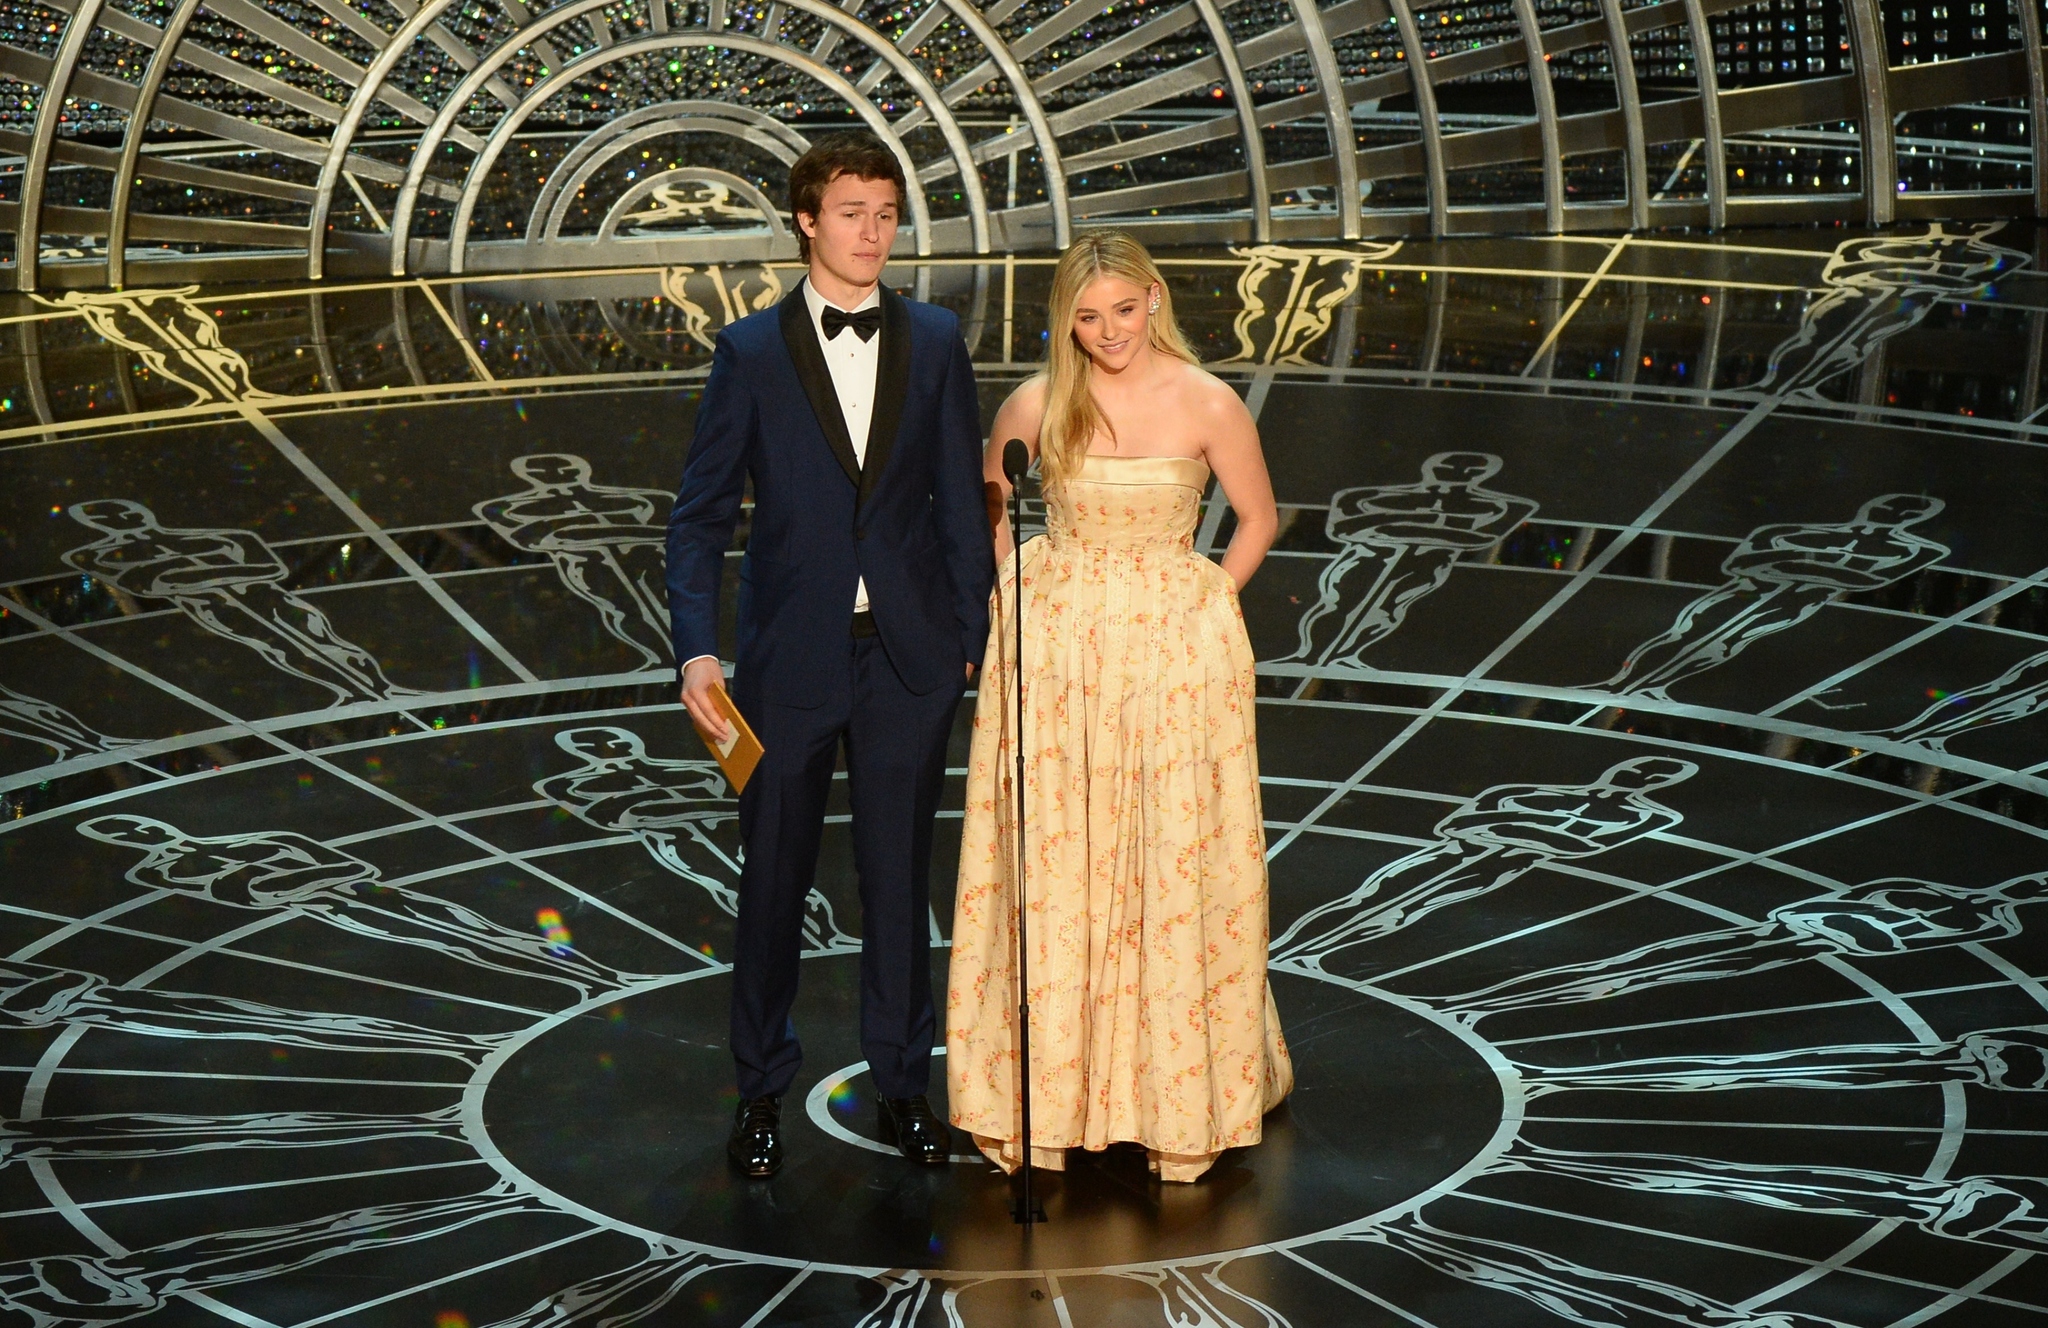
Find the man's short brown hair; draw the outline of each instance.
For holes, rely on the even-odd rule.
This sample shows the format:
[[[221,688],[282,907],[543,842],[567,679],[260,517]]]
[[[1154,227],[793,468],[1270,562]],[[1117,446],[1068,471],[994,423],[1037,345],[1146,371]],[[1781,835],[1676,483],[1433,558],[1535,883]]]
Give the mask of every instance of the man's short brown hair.
[[[863,180],[888,180],[897,188],[899,213],[908,201],[905,177],[894,153],[876,135],[862,130],[833,134],[812,145],[791,167],[789,177],[789,197],[792,214],[803,213],[817,219],[826,187],[839,176],[849,174]],[[799,222],[796,227],[800,261],[809,262],[810,242]]]

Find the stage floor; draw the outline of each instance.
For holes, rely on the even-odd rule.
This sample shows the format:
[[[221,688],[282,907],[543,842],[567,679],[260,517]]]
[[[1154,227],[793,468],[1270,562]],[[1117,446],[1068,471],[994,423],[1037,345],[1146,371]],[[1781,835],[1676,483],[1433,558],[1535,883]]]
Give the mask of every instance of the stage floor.
[[[791,1161],[772,1182],[742,1181],[721,1157],[734,1091],[723,1044],[737,838],[731,803],[674,700],[659,607],[659,534],[716,328],[788,291],[794,271],[745,266],[301,288],[79,294],[0,308],[0,918],[0,1325],[713,1325],[1588,1328],[2048,1325],[2048,958],[2033,901],[2048,895],[2048,235],[1960,226],[1645,240],[1489,241],[1176,254],[1167,265],[1185,323],[1258,417],[1284,516],[1278,548],[1241,600],[1256,652],[1277,995],[1300,1080],[1265,1136],[1190,1188],[1150,1181],[1139,1153],[1081,1156],[1042,1183],[1051,1222],[1026,1234],[1006,1218],[1007,1186],[961,1139],[953,1166],[917,1170],[880,1145],[854,1031],[858,916],[844,814],[829,824],[799,1012],[807,1063],[786,1108]],[[992,411],[1040,354],[1046,259],[892,268],[892,280],[960,310]],[[963,706],[937,878],[950,886],[968,713]],[[1199,540],[1219,550],[1230,514],[1213,500]]]

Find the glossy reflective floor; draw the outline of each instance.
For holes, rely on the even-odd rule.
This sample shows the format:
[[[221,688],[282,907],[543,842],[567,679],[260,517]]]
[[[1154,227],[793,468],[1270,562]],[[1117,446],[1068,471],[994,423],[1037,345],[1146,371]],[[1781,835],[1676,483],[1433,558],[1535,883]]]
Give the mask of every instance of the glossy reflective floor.
[[[354,287],[95,293],[0,306],[0,918],[0,1325],[771,1325],[1305,1328],[1309,1325],[1874,1328],[2048,1323],[2048,958],[2032,903],[2048,896],[2048,237],[2020,226],[1640,240],[1507,241],[1174,254],[1167,266],[1187,326],[1258,417],[1284,513],[1280,546],[1242,598],[1256,652],[1277,992],[1301,1080],[1266,1136],[1192,1187],[1162,1187],[1116,1149],[1044,1180],[1051,1223],[1025,1236],[1005,1217],[1006,1185],[977,1157],[916,1171],[879,1145],[853,1027],[858,912],[843,814],[829,828],[799,1017],[809,1058],[788,1109],[791,1163],[768,1184],[734,1178],[719,1153],[734,1088],[722,1043],[737,841],[732,802],[671,698],[657,543],[716,328],[789,290],[791,269],[742,266]],[[1046,261],[906,265],[891,280],[961,311],[993,408],[1041,354]],[[1220,549],[1232,518],[1213,500],[1199,540]]]

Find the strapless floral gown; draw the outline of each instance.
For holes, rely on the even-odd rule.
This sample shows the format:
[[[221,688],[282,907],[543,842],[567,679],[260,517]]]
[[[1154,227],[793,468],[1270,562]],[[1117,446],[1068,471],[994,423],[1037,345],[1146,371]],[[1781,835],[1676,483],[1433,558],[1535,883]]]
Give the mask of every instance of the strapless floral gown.
[[[1268,899],[1254,726],[1254,661],[1230,577],[1192,546],[1208,469],[1199,459],[1089,456],[1077,479],[1048,493],[1048,534],[1024,545],[1026,833],[1034,1164],[1059,1169],[1065,1148],[1140,1142],[1164,1179],[1195,1180],[1223,1149],[1259,1142],[1263,1115],[1290,1091],[1294,1077],[1267,979]],[[1007,1171],[1019,1163],[1015,1041],[1013,571],[1009,565],[991,600],[994,619],[973,731],[947,1005],[947,1070],[951,1120]]]

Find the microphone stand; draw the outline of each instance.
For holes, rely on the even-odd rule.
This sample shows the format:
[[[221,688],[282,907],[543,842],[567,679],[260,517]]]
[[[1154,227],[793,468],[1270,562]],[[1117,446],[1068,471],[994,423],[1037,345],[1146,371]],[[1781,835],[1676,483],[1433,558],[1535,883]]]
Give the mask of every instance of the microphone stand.
[[[1043,1208],[1034,1201],[1031,1120],[1030,1017],[1027,973],[1028,949],[1025,895],[1025,818],[1024,689],[1022,667],[1023,630],[1021,522],[1021,484],[1029,466],[1029,450],[1020,438],[1005,443],[1003,467],[1010,484],[1011,528],[1015,577],[1013,584],[1014,619],[1013,656],[1015,719],[1013,738],[1016,809],[1015,832],[1016,852],[1015,899],[1018,940],[1018,1014],[1020,1113],[1021,1189],[1012,1210],[1013,1222],[1027,1226],[1047,1221]]]

